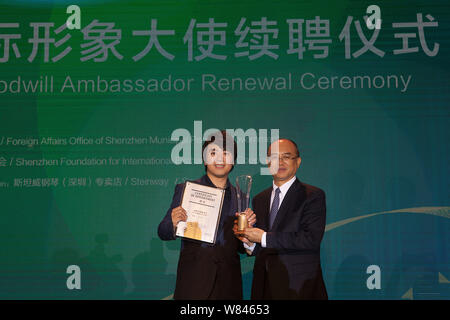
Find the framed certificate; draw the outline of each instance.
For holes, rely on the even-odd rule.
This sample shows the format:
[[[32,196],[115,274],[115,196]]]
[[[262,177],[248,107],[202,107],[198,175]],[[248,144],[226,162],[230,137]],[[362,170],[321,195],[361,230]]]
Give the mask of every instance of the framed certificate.
[[[180,221],[177,226],[176,235],[184,238],[206,242],[212,244],[216,242],[217,231],[220,219],[225,190],[223,189],[207,186],[191,182],[186,182],[182,198],[181,205],[187,212],[187,221]]]

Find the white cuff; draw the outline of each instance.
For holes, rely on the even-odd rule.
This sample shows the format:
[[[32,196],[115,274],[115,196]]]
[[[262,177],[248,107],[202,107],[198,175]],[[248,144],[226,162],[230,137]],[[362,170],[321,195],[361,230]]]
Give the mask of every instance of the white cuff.
[[[261,239],[261,247],[266,248],[266,238],[267,232],[264,232]]]
[[[255,250],[256,244],[257,243],[253,243],[253,245],[251,246],[249,246],[245,243],[243,243],[245,249],[249,250],[249,251],[253,252],[254,248]]]

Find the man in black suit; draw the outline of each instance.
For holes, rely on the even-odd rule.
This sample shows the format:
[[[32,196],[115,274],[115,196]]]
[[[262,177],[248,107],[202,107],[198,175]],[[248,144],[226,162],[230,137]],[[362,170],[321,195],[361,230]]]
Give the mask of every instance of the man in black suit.
[[[280,139],[272,144],[268,149],[269,161],[269,167],[273,176],[273,186],[256,195],[252,202],[257,221],[254,227],[247,227],[243,236],[249,241],[254,243],[252,247],[246,246],[248,252],[256,256],[253,272],[252,299],[328,299],[327,293],[322,275],[320,260],[320,245],[325,229],[326,212],[325,193],[321,189],[301,182],[295,176],[301,162],[297,145],[293,141],[286,139]]]
[[[179,300],[234,299],[242,299],[242,282],[240,260],[238,252],[244,252],[242,245],[233,233],[233,223],[237,209],[236,188],[228,181],[228,176],[234,165],[237,149],[234,139],[222,131],[206,140],[202,149],[204,159],[206,174],[195,182],[205,185],[225,189],[225,193],[218,230],[215,244],[211,245],[204,242],[182,240],[178,264],[176,284],[174,299]],[[171,205],[158,228],[158,235],[163,240],[176,240],[175,234],[177,225],[180,221],[187,221],[187,211],[180,206],[185,183],[176,186]],[[246,212],[250,226],[255,223],[255,215],[249,208]]]

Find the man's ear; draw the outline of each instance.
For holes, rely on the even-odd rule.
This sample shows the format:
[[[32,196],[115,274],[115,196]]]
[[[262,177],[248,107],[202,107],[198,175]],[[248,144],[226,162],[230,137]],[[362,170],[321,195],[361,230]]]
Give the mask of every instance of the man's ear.
[[[301,159],[302,160],[300,156],[296,159],[297,163],[297,169],[298,169],[301,163]]]

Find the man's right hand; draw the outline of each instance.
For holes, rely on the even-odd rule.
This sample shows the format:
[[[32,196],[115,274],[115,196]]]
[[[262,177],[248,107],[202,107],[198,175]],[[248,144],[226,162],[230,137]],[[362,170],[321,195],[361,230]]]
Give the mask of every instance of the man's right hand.
[[[186,221],[187,219],[187,212],[180,206],[177,207],[173,209],[172,208],[171,216],[174,230],[176,229],[177,225],[180,221]]]
[[[243,236],[243,232],[238,230],[238,220],[236,219],[235,218],[234,223],[233,230],[234,234],[236,237],[237,238],[248,246],[250,247],[253,246],[253,243],[248,240],[248,239]],[[236,216],[240,214],[236,213]]]

